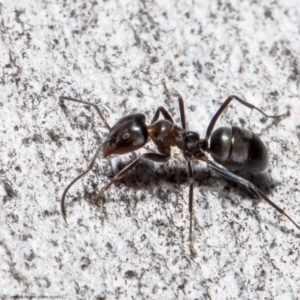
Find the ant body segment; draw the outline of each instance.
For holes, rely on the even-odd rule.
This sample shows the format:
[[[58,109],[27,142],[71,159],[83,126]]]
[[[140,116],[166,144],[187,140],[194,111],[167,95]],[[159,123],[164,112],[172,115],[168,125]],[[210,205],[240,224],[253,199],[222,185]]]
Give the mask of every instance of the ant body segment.
[[[300,230],[300,226],[288,215],[251,182],[239,176],[234,172],[247,173],[252,173],[264,171],[268,164],[268,155],[266,147],[259,137],[248,130],[237,126],[219,128],[213,132],[216,122],[233,99],[251,109],[255,109],[268,118],[281,118],[287,116],[289,112],[282,115],[272,116],[265,114],[262,110],[234,95],[228,97],[215,114],[208,125],[205,138],[201,140],[198,133],[186,130],[186,125],[183,98],[177,93],[167,92],[178,97],[181,122],[181,127],[175,124],[172,118],[165,108],[159,107],[156,111],[149,126],[145,124],[145,115],[137,113],[123,117],[111,128],[105,119],[100,109],[97,105],[65,96],[59,97],[60,102],[66,100],[80,103],[94,107],[105,125],[109,131],[108,137],[97,149],[87,169],[70,183],[64,191],[61,200],[61,212],[66,223],[65,197],[71,186],[92,169],[101,150],[104,158],[114,154],[120,155],[140,149],[151,139],[157,147],[159,153],[144,153],[130,163],[118,173],[114,177],[100,192],[99,196],[124,176],[144,159],[150,160],[155,162],[164,163],[170,159],[171,147],[177,146],[182,151],[187,164],[187,171],[189,179],[189,211],[190,217],[189,232],[190,250],[193,254],[192,238],[193,194],[193,170],[191,162],[193,158],[206,162],[208,167],[224,177],[245,187],[249,192],[263,199],[276,210],[287,218]],[[209,153],[216,163],[207,158]],[[160,113],[164,118],[158,120]]]

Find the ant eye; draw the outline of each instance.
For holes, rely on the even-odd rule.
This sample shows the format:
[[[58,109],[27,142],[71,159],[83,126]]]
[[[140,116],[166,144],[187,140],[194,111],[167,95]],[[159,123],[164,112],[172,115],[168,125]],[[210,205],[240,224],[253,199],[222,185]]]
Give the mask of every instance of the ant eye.
[[[129,139],[130,138],[130,134],[127,132],[128,133],[124,133],[122,136],[122,140],[125,141]]]

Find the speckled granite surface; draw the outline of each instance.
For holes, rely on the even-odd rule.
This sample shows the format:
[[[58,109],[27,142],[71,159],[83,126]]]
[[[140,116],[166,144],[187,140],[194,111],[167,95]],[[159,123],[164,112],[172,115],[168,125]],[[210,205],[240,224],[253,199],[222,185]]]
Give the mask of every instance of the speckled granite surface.
[[[299,97],[300,71],[300,6],[298,1],[37,1],[4,1],[0,6],[0,120],[1,124],[0,145],[0,223],[0,297],[8,296],[80,299],[298,299],[300,292],[300,234],[290,222],[265,203],[251,198],[248,192],[208,170],[204,163],[195,163],[194,240],[197,257],[190,257],[188,238],[188,187],[184,160],[179,150],[173,150],[172,160],[164,165],[143,163],[96,202],[95,196],[117,171],[143,151],[110,159],[99,158],[92,172],[72,187],[67,197],[68,227],[64,224],[60,211],[60,198],[66,185],[87,167],[99,143],[104,140],[107,131],[95,111],[75,103],[58,104],[59,95],[78,97],[99,104],[111,126],[122,116],[140,110],[150,120],[158,106],[164,106],[179,123],[178,101],[165,95],[162,79],[170,89],[179,91],[185,100],[188,127],[204,135],[209,120],[228,95],[237,94],[270,114],[281,114],[289,108],[291,115],[278,123],[265,119],[258,113],[234,102],[219,121],[218,125],[233,124],[247,127],[262,137],[270,152],[270,165],[264,176],[256,176],[253,181],[269,192],[269,197],[300,223],[300,101]],[[145,150],[155,151],[155,147],[150,143]]]

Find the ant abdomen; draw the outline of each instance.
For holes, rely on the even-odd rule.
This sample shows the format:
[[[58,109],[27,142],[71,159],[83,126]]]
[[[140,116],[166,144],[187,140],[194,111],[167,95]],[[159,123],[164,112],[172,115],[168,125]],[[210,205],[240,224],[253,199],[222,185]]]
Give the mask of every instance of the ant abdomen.
[[[210,153],[216,162],[222,165],[231,171],[235,171],[243,173],[252,173],[264,171],[267,167],[268,163],[268,153],[265,145],[260,138],[248,130],[237,126],[233,126],[231,127],[221,127],[214,131],[210,140]]]

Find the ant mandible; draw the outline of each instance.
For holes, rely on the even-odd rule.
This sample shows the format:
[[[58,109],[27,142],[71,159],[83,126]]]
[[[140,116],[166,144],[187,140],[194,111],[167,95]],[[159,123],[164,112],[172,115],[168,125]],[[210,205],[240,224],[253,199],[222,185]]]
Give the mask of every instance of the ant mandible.
[[[189,179],[189,211],[190,217],[189,232],[190,250],[193,255],[192,238],[192,230],[194,174],[191,162],[193,158],[206,162],[209,168],[223,176],[243,186],[254,195],[259,196],[280,213],[286,217],[300,230],[300,226],[288,215],[251,182],[241,177],[236,173],[254,173],[264,171],[268,164],[268,155],[266,147],[259,137],[248,130],[237,126],[219,128],[213,132],[217,120],[233,99],[251,109],[255,109],[268,118],[281,118],[287,116],[289,112],[282,115],[272,116],[265,114],[262,110],[234,95],[228,97],[215,114],[208,125],[205,138],[201,140],[198,133],[186,130],[186,125],[183,99],[178,93],[168,92],[169,95],[176,95],[178,98],[181,121],[181,127],[177,126],[170,115],[164,107],[159,107],[156,111],[149,126],[145,124],[145,114],[137,113],[123,117],[111,128],[105,119],[100,109],[97,105],[65,96],[60,96],[59,101],[68,100],[95,107],[104,124],[109,130],[108,138],[98,147],[94,156],[87,169],[70,183],[63,193],[61,200],[61,212],[66,223],[65,197],[72,185],[92,169],[101,150],[104,158],[114,154],[120,155],[141,149],[151,138],[160,153],[144,153],[130,163],[118,173],[113,178],[100,192],[98,196],[107,190],[117,181],[127,174],[144,159],[160,163],[165,163],[170,159],[171,147],[177,146],[182,151],[187,164],[187,171]],[[207,154],[211,155],[216,164],[208,159]],[[158,119],[161,112],[163,119]]]

